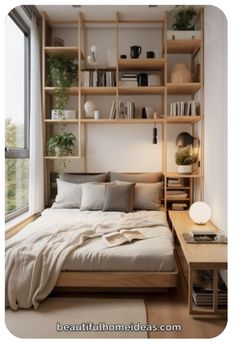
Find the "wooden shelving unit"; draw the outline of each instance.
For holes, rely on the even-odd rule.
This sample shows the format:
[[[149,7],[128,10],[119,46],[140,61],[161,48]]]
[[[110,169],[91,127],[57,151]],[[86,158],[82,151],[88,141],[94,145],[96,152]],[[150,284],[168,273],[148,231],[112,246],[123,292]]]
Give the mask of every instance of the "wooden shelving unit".
[[[78,20],[56,21],[51,20],[46,13],[42,13],[42,92],[44,135],[45,167],[45,181],[46,205],[50,197],[48,196],[51,162],[55,160],[77,160],[81,158],[81,125],[84,131],[83,146],[87,146],[87,125],[118,125],[122,124],[133,125],[157,124],[162,126],[162,169],[164,176],[164,205],[167,209],[168,201],[166,195],[167,190],[174,189],[186,190],[189,195],[186,200],[190,205],[193,200],[194,181],[199,179],[200,189],[200,199],[203,199],[203,184],[204,120],[204,50],[203,11],[199,14],[202,39],[190,40],[167,40],[167,32],[168,26],[167,15],[160,21],[133,19],[124,21],[116,13],[116,19],[93,20],[89,19],[83,19],[82,13],[79,14]],[[116,87],[83,87],[81,79],[81,72],[88,70],[96,70],[86,65],[86,31],[86,25],[113,25],[115,33],[115,46],[117,59],[116,68],[96,68],[99,70],[116,72]],[[78,84],[68,90],[70,96],[77,96],[77,118],[68,120],[50,119],[50,111],[54,103],[54,87],[49,87],[46,83],[46,58],[54,53],[78,59]],[[161,97],[161,118],[143,119],[139,118],[131,119],[109,119],[109,110],[107,116],[97,120],[83,118],[83,101],[92,96],[112,96],[118,109],[121,96],[135,96],[148,95]],[[168,130],[171,125],[181,125],[188,124],[192,135],[196,134],[195,126],[200,127],[200,139],[201,145],[200,157],[201,163],[198,172],[190,175],[182,175],[168,170],[167,166],[168,144]],[[145,58],[129,59],[120,59],[119,38],[121,24],[130,25],[157,24],[162,26],[162,57],[150,59]],[[77,141],[78,156],[67,156],[63,157],[47,156],[46,149],[46,142],[54,126],[75,125],[78,134]],[[196,82],[181,84],[170,83],[168,77],[168,54],[189,54],[191,58],[191,68],[193,68],[196,56],[199,56],[200,70],[200,79]],[[188,96],[193,100],[196,95],[200,102],[200,115],[186,116],[169,116],[168,98],[172,96]],[[133,72],[159,73],[161,77],[161,86],[131,87],[119,87],[119,81],[121,72]],[[68,25],[77,25],[77,45],[60,47],[51,46],[48,36],[53,25]],[[189,182],[187,186],[177,187],[167,187],[167,178],[179,178],[183,178]],[[87,171],[86,152],[84,156],[84,168],[83,173]]]

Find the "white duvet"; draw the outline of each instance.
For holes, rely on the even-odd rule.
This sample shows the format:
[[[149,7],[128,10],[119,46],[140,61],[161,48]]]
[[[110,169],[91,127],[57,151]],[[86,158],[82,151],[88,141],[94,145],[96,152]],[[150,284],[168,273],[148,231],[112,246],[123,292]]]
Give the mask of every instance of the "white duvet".
[[[45,299],[54,287],[61,270],[125,270],[125,259],[135,263],[139,251],[141,255],[140,264],[142,259],[142,251],[146,256],[150,242],[157,239],[155,249],[165,251],[163,243],[167,250],[164,256],[172,256],[168,269],[173,270],[173,247],[171,234],[166,222],[164,213],[153,211],[141,211],[132,213],[108,212],[84,212],[77,210],[68,210],[48,209],[43,212],[41,217],[6,242],[6,305],[13,309],[22,308],[37,307],[40,302]],[[105,233],[123,229],[132,229],[138,228],[151,238],[114,248],[107,248],[100,237]],[[155,260],[151,250],[148,255]],[[141,266],[136,270],[142,270],[146,266]]]

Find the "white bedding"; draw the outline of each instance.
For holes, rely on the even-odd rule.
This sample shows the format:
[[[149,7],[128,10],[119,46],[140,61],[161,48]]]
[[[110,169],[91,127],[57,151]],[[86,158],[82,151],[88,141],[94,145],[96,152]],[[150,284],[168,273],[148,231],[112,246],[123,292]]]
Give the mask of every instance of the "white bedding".
[[[135,270],[150,270],[150,261],[156,261],[159,253],[158,270],[163,270],[163,266],[167,256],[170,256],[173,270],[173,249],[171,233],[167,226],[164,213],[143,211],[127,213],[118,213],[88,212],[76,210],[66,210],[50,209],[44,211],[41,217],[36,220],[15,236],[6,241],[6,250],[5,287],[6,305],[13,309],[34,307],[38,308],[40,302],[48,296],[54,287],[61,271],[67,269],[80,270],[82,264],[84,270]],[[101,247],[101,235],[123,229],[129,230],[137,228],[151,238],[114,248]],[[147,247],[146,242],[151,242],[153,237],[159,238]],[[99,268],[94,267],[94,261]],[[84,248],[87,252],[82,254]],[[130,266],[127,268],[128,262]]]
[[[155,237],[144,240],[136,241],[116,247],[108,248],[100,237],[86,240],[82,246],[72,252],[65,260],[62,270],[79,271],[167,271],[173,271],[175,266],[173,251],[174,249],[172,239],[172,235],[166,223],[166,226],[156,226],[157,233]],[[127,215],[122,212],[83,211],[76,209],[47,209],[41,214],[51,219],[47,221],[51,223],[52,217],[54,222],[60,224],[62,218],[69,220],[72,224],[80,218],[82,219],[86,218],[94,220],[100,220],[109,219],[114,222]],[[16,237],[27,237],[30,232],[35,232],[36,227],[29,227],[22,230]],[[141,211],[150,214],[155,214],[160,217],[165,219],[166,215],[161,211]],[[37,230],[42,230],[47,229],[38,227]]]

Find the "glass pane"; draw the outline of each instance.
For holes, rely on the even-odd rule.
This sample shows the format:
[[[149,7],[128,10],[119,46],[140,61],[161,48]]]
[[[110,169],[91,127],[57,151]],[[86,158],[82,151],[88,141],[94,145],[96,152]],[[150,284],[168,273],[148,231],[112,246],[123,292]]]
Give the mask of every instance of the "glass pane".
[[[7,72],[5,76],[7,93],[6,91],[6,110],[5,117],[6,125],[5,146],[12,147],[24,148],[24,129],[25,107],[24,95],[25,91],[25,81],[24,77],[25,73],[25,57],[24,59],[25,51],[25,35],[9,16],[6,18],[6,47],[5,51],[6,61],[6,68]]]
[[[5,213],[6,215],[11,213],[22,208],[23,207],[28,206],[29,198],[29,159],[5,159],[5,181],[6,185],[5,192]]]

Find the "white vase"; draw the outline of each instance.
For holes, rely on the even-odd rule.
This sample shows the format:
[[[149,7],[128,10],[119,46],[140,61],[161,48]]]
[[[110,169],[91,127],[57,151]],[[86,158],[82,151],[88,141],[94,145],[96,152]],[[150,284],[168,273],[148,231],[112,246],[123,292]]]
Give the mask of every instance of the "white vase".
[[[93,101],[89,100],[84,103],[85,118],[91,119],[89,118],[94,118],[94,110],[96,109],[96,105]]]
[[[178,165],[177,168],[178,173],[185,174],[191,174],[192,172],[192,165]]]

